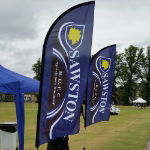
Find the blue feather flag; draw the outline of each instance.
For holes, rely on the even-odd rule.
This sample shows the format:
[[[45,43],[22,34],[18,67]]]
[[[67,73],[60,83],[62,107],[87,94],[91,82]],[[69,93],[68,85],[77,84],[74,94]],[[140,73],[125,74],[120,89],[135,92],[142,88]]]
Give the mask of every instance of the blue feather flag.
[[[91,1],[92,2],[83,3],[73,7],[65,12],[55,21],[51,27],[48,32],[44,43],[42,61],[42,73],[40,89],[40,96],[38,114],[37,126],[36,143],[36,147],[49,141],[56,138],[78,133],[79,132],[80,112],[83,99],[86,90],[88,71],[89,66],[90,62],[91,50],[91,46],[93,27],[94,12],[94,8],[95,2]]]
[[[109,120],[110,112],[111,98],[112,94],[113,82],[115,66],[116,46],[117,45],[113,45],[106,47],[101,50],[95,55],[91,61],[91,64],[89,70],[88,83],[87,94],[86,111],[85,126],[88,126],[98,122],[105,121]]]

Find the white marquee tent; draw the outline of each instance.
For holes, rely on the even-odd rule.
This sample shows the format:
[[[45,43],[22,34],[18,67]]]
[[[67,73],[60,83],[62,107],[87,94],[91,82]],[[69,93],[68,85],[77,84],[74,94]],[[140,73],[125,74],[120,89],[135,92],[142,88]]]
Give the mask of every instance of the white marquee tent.
[[[147,103],[147,101],[145,101],[145,100],[141,98],[138,98],[132,102],[135,103]]]

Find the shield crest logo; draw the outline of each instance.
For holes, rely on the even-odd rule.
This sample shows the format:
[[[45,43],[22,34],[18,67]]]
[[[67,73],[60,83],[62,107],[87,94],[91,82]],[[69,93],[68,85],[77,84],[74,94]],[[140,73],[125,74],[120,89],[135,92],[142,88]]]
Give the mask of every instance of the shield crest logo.
[[[99,59],[100,70],[103,72],[105,72],[109,71],[111,64],[111,58],[101,57]]]
[[[72,25],[67,25],[66,28],[65,36],[65,40],[68,46],[73,50],[77,49],[82,43],[84,35],[85,27],[85,25],[81,25],[71,24]]]

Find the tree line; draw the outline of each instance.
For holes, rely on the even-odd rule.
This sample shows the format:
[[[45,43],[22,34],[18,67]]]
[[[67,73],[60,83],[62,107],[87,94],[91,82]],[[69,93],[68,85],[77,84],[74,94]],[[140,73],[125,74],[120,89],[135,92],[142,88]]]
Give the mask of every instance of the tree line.
[[[135,98],[140,97],[141,97],[146,100],[148,105],[150,105],[150,46],[146,48],[141,48],[131,45],[129,47],[125,49],[123,53],[117,53],[116,58],[115,75],[114,80],[114,84],[112,97],[112,101],[116,104],[129,105]],[[40,80],[41,70],[41,62],[40,57],[34,65],[33,63],[32,70],[33,70],[35,74],[34,79]]]

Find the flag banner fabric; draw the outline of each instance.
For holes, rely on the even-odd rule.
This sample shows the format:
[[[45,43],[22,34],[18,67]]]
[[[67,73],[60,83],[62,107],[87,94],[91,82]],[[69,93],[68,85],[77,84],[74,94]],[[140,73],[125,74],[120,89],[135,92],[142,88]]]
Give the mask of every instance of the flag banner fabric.
[[[89,2],[80,4],[71,8],[62,14],[53,24],[49,30],[46,37],[43,48],[42,65],[42,73],[40,89],[40,96],[38,112],[37,130],[36,141],[36,147],[42,144],[47,142],[51,139],[55,139],[59,137],[65,136],[78,133],[79,131],[80,111],[84,95],[86,91],[87,80],[91,54],[92,35],[93,29],[94,9],[95,1],[91,1]]]
[[[98,122],[105,121],[109,120],[110,113],[110,109],[112,92],[113,82],[115,66],[116,46],[117,45],[112,45],[105,48],[104,48],[100,51],[92,58],[89,70],[88,83],[87,93],[86,112],[85,126],[89,126],[90,125]]]

